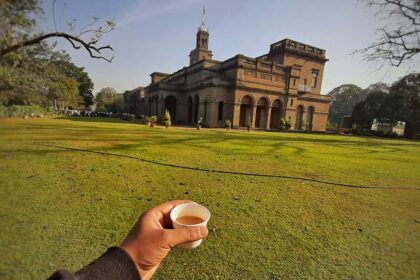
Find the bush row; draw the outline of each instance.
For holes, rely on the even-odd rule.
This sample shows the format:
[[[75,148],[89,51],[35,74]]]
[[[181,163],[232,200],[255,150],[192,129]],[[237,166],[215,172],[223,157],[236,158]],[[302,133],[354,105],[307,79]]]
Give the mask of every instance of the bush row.
[[[6,107],[6,106],[0,104],[0,117],[14,117],[35,116],[39,116],[44,115],[50,111],[46,108],[41,107],[37,105],[14,105]]]

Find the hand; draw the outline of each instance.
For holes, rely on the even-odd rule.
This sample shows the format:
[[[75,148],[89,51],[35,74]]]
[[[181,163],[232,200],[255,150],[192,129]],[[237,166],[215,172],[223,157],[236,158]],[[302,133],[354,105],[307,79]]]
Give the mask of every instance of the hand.
[[[157,206],[142,214],[128,235],[120,246],[121,248],[125,250],[135,263],[139,271],[142,280],[150,279],[153,275],[161,262],[169,252],[171,248],[183,243],[194,241],[204,238],[208,235],[208,231],[206,227],[188,227],[173,229],[171,220],[169,215],[172,209],[176,206],[183,203],[190,202],[185,200],[177,200],[164,203]]]

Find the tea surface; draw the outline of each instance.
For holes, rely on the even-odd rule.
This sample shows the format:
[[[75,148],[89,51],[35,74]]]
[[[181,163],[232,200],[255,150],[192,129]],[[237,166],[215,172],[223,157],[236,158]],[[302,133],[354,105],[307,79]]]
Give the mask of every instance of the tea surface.
[[[183,217],[178,217],[176,220],[177,223],[186,225],[190,225],[199,224],[205,221],[201,218],[196,216],[181,216]]]

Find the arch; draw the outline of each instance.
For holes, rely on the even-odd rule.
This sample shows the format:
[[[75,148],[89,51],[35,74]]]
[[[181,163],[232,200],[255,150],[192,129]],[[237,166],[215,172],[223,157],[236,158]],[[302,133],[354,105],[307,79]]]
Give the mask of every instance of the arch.
[[[266,129],[267,127],[268,112],[269,106],[269,102],[267,98],[265,97],[261,97],[257,102],[257,106],[255,120],[255,127],[257,128],[261,128]]]
[[[207,120],[207,109],[208,103],[206,99],[204,102],[204,118],[203,119],[205,123]]]
[[[166,97],[164,101],[165,110],[168,110],[170,114],[171,118],[171,119],[174,123],[176,120],[177,102],[177,100],[175,96],[170,95]]]
[[[153,100],[155,107],[154,105],[155,109],[154,107],[154,114],[152,114],[158,116],[159,114],[159,107],[158,96],[154,96],[153,98],[154,102]]]
[[[241,100],[240,111],[240,115],[239,126],[241,127],[245,127],[248,121],[249,121],[253,120],[251,119],[253,110],[254,101],[252,97],[248,95],[244,95]]]
[[[221,100],[218,104],[218,121],[222,121],[224,117],[224,102],[222,101]]]
[[[298,105],[296,111],[296,118],[295,129],[298,130],[302,130],[303,122],[304,106],[302,105]]]
[[[307,110],[307,129],[310,131],[312,131],[313,127],[313,119],[315,110],[314,106],[309,106]]]
[[[283,116],[283,104],[281,100],[277,99],[273,101],[271,110],[270,127],[272,129],[279,129],[280,127],[280,120]]]
[[[198,116],[199,112],[199,107],[200,99],[198,95],[195,95],[194,100],[194,122],[197,123],[199,118]]]
[[[193,100],[191,96],[189,96],[187,101],[188,111],[187,119],[188,123],[192,123],[193,121]]]
[[[150,97],[148,97],[148,112],[149,118],[152,114],[152,98]]]

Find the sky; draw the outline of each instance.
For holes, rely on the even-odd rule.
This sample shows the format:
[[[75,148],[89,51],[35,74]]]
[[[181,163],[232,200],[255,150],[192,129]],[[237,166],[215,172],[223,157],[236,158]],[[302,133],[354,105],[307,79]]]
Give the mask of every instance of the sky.
[[[213,59],[222,61],[239,54],[251,57],[256,57],[268,52],[270,44],[287,38],[324,49],[329,60],[326,64],[321,93],[325,94],[341,84],[352,83],[365,88],[373,83],[380,82],[391,83],[411,72],[420,71],[420,58],[399,67],[384,67],[378,71],[379,64],[366,63],[360,55],[352,55],[353,50],[365,47],[378,35],[374,31],[385,23],[379,18],[374,16],[374,12],[368,9],[362,1],[354,0],[192,0],[56,0],[56,22],[58,29],[67,30],[66,21],[75,20],[77,30],[90,22],[93,16],[103,19],[113,19],[117,26],[115,30],[105,35],[101,42],[105,45],[109,44],[115,49],[106,56],[114,56],[112,63],[91,58],[84,50],[75,50],[65,41],[57,41],[59,48],[69,52],[74,63],[80,67],[84,67],[95,84],[94,92],[106,87],[111,87],[120,92],[142,86],[147,86],[150,82],[150,73],[155,72],[172,73],[189,64],[189,53],[195,46],[197,28],[201,24],[204,2],[206,6],[205,22],[210,32],[209,47],[213,52]],[[45,31],[53,31],[52,8],[52,0],[43,0],[43,6],[46,13],[40,27]]]

